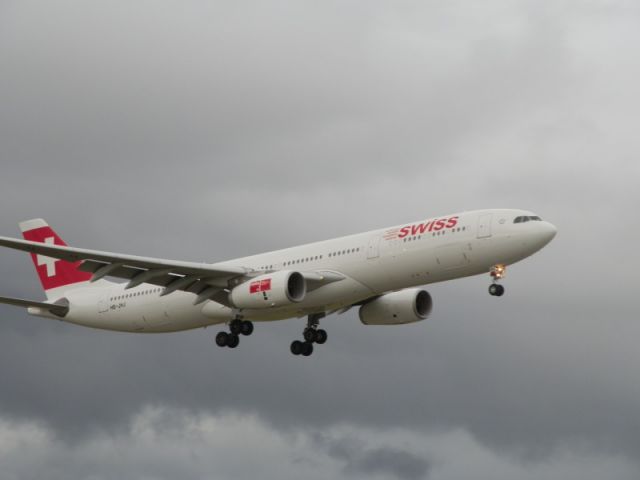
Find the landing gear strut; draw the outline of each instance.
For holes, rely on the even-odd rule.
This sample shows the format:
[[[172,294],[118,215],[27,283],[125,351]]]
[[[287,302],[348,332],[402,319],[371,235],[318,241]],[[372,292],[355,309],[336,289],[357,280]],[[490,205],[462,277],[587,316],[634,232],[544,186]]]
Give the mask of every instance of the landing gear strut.
[[[506,272],[506,266],[502,264],[498,264],[493,266],[490,270],[490,275],[494,282],[490,285],[488,290],[490,295],[499,297],[503,295],[505,291],[505,287],[497,283],[501,279],[505,276]]]
[[[222,331],[217,334],[215,340],[216,344],[220,347],[236,348],[239,343],[239,336],[242,335],[248,336],[252,334],[254,329],[252,321],[242,320],[238,318],[233,320],[229,324],[229,332]]]
[[[327,339],[327,331],[318,328],[319,324],[319,320],[325,316],[323,312],[322,314],[313,314],[308,316],[307,325],[303,332],[304,341],[296,340],[292,342],[290,347],[291,353],[295,355],[310,356],[313,352],[314,349],[313,344],[315,343],[319,345],[325,343]]]

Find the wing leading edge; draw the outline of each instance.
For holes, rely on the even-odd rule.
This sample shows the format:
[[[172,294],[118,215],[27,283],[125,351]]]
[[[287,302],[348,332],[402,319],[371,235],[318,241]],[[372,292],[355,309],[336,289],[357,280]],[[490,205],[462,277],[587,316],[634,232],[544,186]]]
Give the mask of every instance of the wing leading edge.
[[[214,264],[175,261],[92,250],[43,243],[0,236],[0,246],[71,262],[83,261],[79,269],[92,274],[91,282],[108,276],[129,280],[125,288],[131,288],[146,282],[166,288],[162,294],[168,294],[178,290],[188,291],[196,294],[199,301],[207,300],[228,286],[230,280],[250,274],[250,269],[229,266],[219,267]]]

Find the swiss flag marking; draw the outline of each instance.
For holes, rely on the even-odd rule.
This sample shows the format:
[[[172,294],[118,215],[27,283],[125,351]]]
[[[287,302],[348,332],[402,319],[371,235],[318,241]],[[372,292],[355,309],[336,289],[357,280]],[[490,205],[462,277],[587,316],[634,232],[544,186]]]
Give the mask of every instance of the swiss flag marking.
[[[41,266],[45,265],[46,267],[47,277],[51,277],[55,276],[56,272],[55,263],[61,260],[50,257],[43,256],[39,254],[36,257],[37,266]],[[55,237],[47,237],[44,241],[45,244],[49,244],[54,245]]]
[[[255,281],[250,283],[250,292],[251,294],[255,293],[264,292],[271,290],[271,280],[270,278],[268,279],[261,280]]]
[[[90,273],[77,270],[82,261],[70,262],[38,254],[31,254],[31,256],[44,290],[48,290],[75,283],[88,281],[91,277]],[[26,240],[54,245],[66,246],[66,244],[48,225],[23,232],[23,236]]]

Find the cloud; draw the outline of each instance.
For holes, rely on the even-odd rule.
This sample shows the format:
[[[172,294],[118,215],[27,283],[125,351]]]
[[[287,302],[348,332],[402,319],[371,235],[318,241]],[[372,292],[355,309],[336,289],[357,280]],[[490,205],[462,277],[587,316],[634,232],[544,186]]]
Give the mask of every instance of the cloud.
[[[368,448],[357,439],[344,437],[340,438],[332,438],[317,434],[313,438],[320,448],[324,449],[331,458],[344,462],[343,470],[346,474],[367,475],[392,475],[397,478],[405,480],[412,480],[426,478],[430,469],[430,462],[413,453],[390,446],[386,446],[374,448]]]
[[[147,407],[135,414],[122,431],[117,433],[97,432],[82,443],[68,443],[58,437],[55,432],[36,422],[22,422],[0,419],[0,460],[3,466],[3,476],[8,479],[35,478],[93,480],[105,480],[114,478],[193,479],[209,478],[238,479],[259,475],[264,478],[296,479],[302,474],[312,480],[330,477],[339,479],[384,478],[446,480],[473,472],[476,478],[510,479],[521,478],[526,480],[562,478],[575,479],[606,476],[616,480],[632,479],[637,471],[634,465],[623,458],[603,455],[588,449],[559,451],[551,457],[537,461],[522,463],[488,450],[462,430],[443,433],[419,434],[401,429],[375,430],[344,425],[311,431],[305,430],[283,434],[251,415],[225,415],[191,414],[183,410],[163,407]]]

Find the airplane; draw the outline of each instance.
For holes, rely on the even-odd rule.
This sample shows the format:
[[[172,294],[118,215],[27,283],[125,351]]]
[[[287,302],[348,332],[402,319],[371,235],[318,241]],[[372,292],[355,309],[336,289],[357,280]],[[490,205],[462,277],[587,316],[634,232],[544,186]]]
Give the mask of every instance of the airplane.
[[[481,274],[490,274],[489,294],[499,298],[506,291],[500,282],[508,266],[533,254],[549,243],[558,232],[555,226],[529,211],[510,209],[485,209],[435,217],[395,226],[212,264],[167,260],[69,247],[42,218],[19,223],[24,239],[0,237],[0,246],[30,253],[46,296],[46,302],[0,297],[0,303],[26,307],[32,315],[105,330],[148,333],[169,332],[226,324],[229,330],[216,333],[215,342],[220,347],[237,348],[241,335],[250,336],[254,329],[253,323],[307,317],[302,340],[292,341],[290,351],[295,355],[310,356],[316,345],[325,344],[328,335],[318,324],[324,316],[358,307],[360,321],[366,325],[400,325],[426,320],[432,312],[433,300],[423,285]]]

